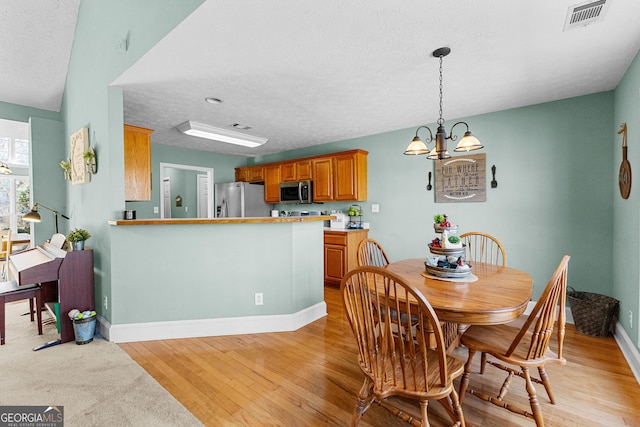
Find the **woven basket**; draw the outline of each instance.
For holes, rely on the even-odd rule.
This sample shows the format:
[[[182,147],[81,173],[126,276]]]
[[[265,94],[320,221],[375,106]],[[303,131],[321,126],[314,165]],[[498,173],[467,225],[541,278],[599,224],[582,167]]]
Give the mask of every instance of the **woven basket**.
[[[614,331],[619,309],[619,301],[611,297],[589,292],[582,292],[576,291],[572,287],[568,287],[567,295],[572,314],[577,331],[583,334],[596,337],[606,337],[609,333]]]

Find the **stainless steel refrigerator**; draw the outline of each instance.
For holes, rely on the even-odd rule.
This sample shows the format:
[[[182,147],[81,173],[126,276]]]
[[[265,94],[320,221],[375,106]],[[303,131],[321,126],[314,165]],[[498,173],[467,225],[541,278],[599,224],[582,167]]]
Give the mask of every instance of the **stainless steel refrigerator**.
[[[264,202],[264,185],[260,184],[254,184],[243,182],[231,182],[233,183],[215,184],[215,196],[216,218],[235,217],[268,217],[270,214],[271,206]]]

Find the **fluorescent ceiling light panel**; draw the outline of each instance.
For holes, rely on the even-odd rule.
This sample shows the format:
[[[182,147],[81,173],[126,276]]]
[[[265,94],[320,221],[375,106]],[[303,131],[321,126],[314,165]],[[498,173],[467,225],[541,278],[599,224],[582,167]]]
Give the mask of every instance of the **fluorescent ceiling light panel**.
[[[264,138],[215,127],[209,125],[191,121],[188,121],[176,126],[179,131],[188,135],[228,143],[254,148],[264,144],[269,140]]]

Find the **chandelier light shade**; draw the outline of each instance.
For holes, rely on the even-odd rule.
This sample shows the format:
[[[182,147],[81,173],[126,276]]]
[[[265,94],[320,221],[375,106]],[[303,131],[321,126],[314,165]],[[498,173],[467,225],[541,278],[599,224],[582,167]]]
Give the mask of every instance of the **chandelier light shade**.
[[[466,130],[463,137],[459,142],[453,152],[465,152],[477,150],[484,147],[477,138],[471,132],[467,123],[462,121],[456,123],[452,126],[448,136],[444,127],[443,108],[443,87],[442,83],[443,79],[443,58],[449,54],[451,50],[447,47],[443,47],[436,50],[431,54],[440,60],[439,75],[439,117],[437,121],[438,127],[434,138],[433,133],[428,126],[421,126],[416,130],[416,134],[412,141],[404,152],[405,155],[422,155],[426,154],[428,159],[439,160],[450,158],[451,156],[447,150],[447,140],[456,141],[458,136],[453,135],[453,129],[458,125],[462,124],[466,126]],[[418,136],[418,132],[423,128],[429,130],[429,139],[425,142]],[[435,143],[433,149],[429,150],[427,146],[431,142]]]
[[[260,146],[267,142],[269,139],[264,138],[215,127],[209,125],[191,121],[187,121],[177,126],[177,129],[181,132],[188,135],[243,146],[253,148]]]

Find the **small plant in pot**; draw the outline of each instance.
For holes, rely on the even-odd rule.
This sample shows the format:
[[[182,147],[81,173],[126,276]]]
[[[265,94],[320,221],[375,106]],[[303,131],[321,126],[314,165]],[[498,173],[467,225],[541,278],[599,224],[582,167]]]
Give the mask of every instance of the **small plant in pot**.
[[[85,240],[89,239],[91,236],[89,232],[83,229],[77,229],[71,230],[67,236],[67,241],[69,241],[72,245],[73,250],[76,251],[80,250],[84,250],[84,244]]]

